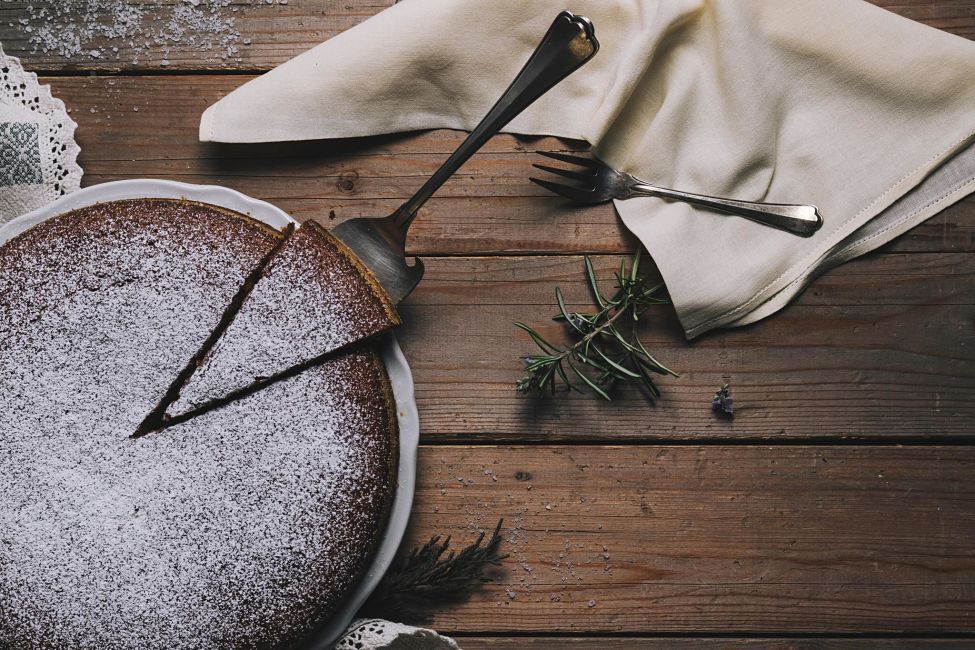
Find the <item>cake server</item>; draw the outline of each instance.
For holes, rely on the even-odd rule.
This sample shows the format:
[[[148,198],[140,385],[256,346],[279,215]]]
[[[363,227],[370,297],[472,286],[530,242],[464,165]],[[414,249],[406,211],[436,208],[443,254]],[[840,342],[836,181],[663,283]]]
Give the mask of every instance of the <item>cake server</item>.
[[[389,216],[381,218],[356,218],[341,223],[330,231],[349,247],[375,276],[392,301],[397,303],[410,294],[422,277],[425,268],[417,257],[412,267],[405,262],[405,246],[408,230],[419,209],[442,184],[488,140],[531,104],[559,82],[592,58],[599,49],[592,24],[587,18],[565,11],[559,14],[526,64],[498,101],[458,148],[414,195]]]

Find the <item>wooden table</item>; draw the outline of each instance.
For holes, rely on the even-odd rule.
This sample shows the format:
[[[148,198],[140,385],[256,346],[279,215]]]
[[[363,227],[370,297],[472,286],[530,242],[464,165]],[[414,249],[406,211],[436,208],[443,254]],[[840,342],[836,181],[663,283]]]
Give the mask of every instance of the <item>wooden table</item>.
[[[671,308],[659,308],[645,332],[645,342],[682,375],[661,381],[663,397],[655,407],[627,390],[611,405],[586,395],[530,400],[512,390],[531,345],[511,321],[545,324],[554,310],[553,287],[560,284],[571,304],[586,305],[581,254],[590,254],[604,273],[635,248],[610,207],[568,209],[526,181],[537,151],[580,147],[550,138],[495,137],[424,209],[414,227],[410,249],[425,259],[428,276],[402,309],[406,324],[399,337],[415,373],[423,437],[410,544],[439,532],[463,543],[504,516],[507,560],[494,581],[463,603],[436,611],[427,623],[458,638],[463,648],[539,648],[842,647],[868,639],[885,648],[953,647],[975,643],[975,240],[975,199],[968,198],[877,251],[826,274],[779,314],[756,325],[685,342]],[[155,177],[224,185],[272,202],[299,218],[334,224],[348,217],[385,215],[406,198],[459,142],[463,134],[446,131],[351,141],[219,147],[197,143],[198,116],[206,106],[249,79],[385,8],[392,0],[292,0],[287,4],[242,3],[235,15],[240,61],[176,43],[133,59],[121,40],[119,56],[64,58],[31,50],[21,21],[38,0],[13,0],[0,4],[0,43],[48,81],[76,118],[86,185],[130,177]],[[975,3],[970,0],[882,0],[893,11],[969,38],[975,37]],[[717,420],[709,409],[710,396],[723,381],[732,383],[737,411],[734,421]]]

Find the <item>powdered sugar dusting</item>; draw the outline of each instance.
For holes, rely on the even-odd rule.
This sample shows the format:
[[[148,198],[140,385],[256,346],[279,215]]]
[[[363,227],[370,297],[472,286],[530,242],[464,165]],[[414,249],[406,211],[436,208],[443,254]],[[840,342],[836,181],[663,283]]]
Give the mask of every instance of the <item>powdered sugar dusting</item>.
[[[115,202],[86,208],[39,224],[0,248],[0,341],[6,342],[7,357],[30,369],[33,355],[48,356],[48,393],[81,390],[77,399],[104,404],[106,396],[91,391],[116,391],[138,422],[165,393],[169,382],[190,359],[215,326],[248,273],[273,246],[275,239],[270,230],[257,227],[229,214],[178,201],[140,200]],[[117,352],[105,355],[105,348],[84,348],[89,341],[113,343]],[[118,386],[118,376],[129,375],[125,386]]]
[[[48,221],[0,248],[0,284],[24,281],[21,293],[1,293],[6,310],[0,361],[0,473],[4,478],[0,511],[0,647],[146,648],[167,639],[167,648],[242,648],[276,646],[304,635],[341,600],[361,570],[382,521],[391,493],[391,418],[385,398],[382,365],[372,353],[350,353],[185,424],[138,439],[128,437],[216,321],[260,253],[268,251],[274,238],[237,219],[177,202],[138,201]],[[82,222],[90,236],[67,244]]]
[[[167,65],[171,51],[178,47],[208,53],[221,59],[239,61],[241,37],[236,21],[240,10],[252,5],[288,4],[282,1],[252,0],[178,0],[174,2],[123,2],[119,0],[39,0],[26,8],[26,17],[19,20],[34,53],[52,54],[66,58],[82,58],[98,61],[118,61],[127,56],[135,64],[148,57],[160,57],[161,65]]]
[[[377,537],[389,492],[387,414],[381,399],[361,399],[362,369],[378,369],[377,361],[367,355],[350,355],[277,384],[242,401],[162,432],[134,440],[107,422],[91,432],[83,421],[60,419],[45,431],[4,421],[6,454],[0,464],[7,481],[0,517],[3,533],[0,555],[3,577],[0,605],[7,615],[0,628],[14,647],[33,647],[41,638],[57,648],[144,648],[166,639],[168,648],[250,648],[293,641],[303,636],[344,597],[362,569],[372,543]]]
[[[169,415],[175,416],[248,386],[260,379],[273,376],[354,342],[386,330],[399,322],[368,284],[361,272],[340,250],[332,236],[313,224],[302,227],[284,244],[227,329],[181,392],[180,399],[170,408]]]

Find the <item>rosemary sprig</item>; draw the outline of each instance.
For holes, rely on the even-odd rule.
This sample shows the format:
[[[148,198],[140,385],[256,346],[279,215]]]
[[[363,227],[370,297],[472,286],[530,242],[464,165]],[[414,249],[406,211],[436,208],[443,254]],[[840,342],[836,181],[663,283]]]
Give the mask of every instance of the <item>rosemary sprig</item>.
[[[612,297],[606,298],[600,292],[591,259],[585,257],[585,271],[598,311],[593,313],[571,312],[567,310],[561,289],[555,290],[559,313],[554,316],[554,320],[566,322],[575,341],[570,347],[560,347],[546,340],[538,331],[522,322],[515,322],[516,326],[527,332],[542,353],[524,357],[526,375],[517,381],[516,388],[520,393],[535,393],[550,389],[554,391],[560,381],[569,389],[581,392],[580,384],[607,400],[611,400],[611,390],[616,383],[635,382],[644,388],[651,401],[659,397],[660,393],[652,378],[652,374],[679,376],[652,356],[637,336],[639,319],[650,306],[669,302],[662,294],[662,284],[651,285],[638,274],[641,254],[638,248],[628,271],[623,260],[616,275],[616,290]]]
[[[488,567],[497,565],[508,556],[500,554],[502,518],[498,523],[488,541],[484,543],[485,533],[481,532],[474,542],[457,552],[449,550],[451,537],[434,536],[425,544],[412,550],[408,556],[402,556],[386,574],[380,584],[360,611],[359,616],[374,616],[396,620],[421,614],[424,609],[461,598],[478,585],[486,581],[485,572]]]

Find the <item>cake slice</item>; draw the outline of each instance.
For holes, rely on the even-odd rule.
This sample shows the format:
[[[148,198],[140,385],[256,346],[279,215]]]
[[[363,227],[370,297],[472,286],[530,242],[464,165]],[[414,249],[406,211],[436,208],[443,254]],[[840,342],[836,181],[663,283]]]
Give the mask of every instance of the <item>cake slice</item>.
[[[171,422],[249,392],[319,361],[325,356],[350,344],[384,332],[401,323],[394,306],[371,274],[347,247],[315,222],[308,222],[296,230],[279,249],[218,339],[197,362],[195,371],[182,386],[177,397],[169,405],[159,424]]]
[[[42,389],[24,392],[21,385],[0,386],[0,408],[10,414],[33,401],[69,399],[64,408],[51,407],[51,414],[69,413],[96,429],[107,411],[86,409],[101,403],[113,403],[114,421],[129,423],[133,431],[144,414],[168,393],[173,377],[183,370],[220,322],[241,286],[282,240],[281,233],[249,217],[216,207],[182,200],[136,199],[97,204],[63,214],[34,226],[0,247],[0,350],[10,359],[47,360]]]

